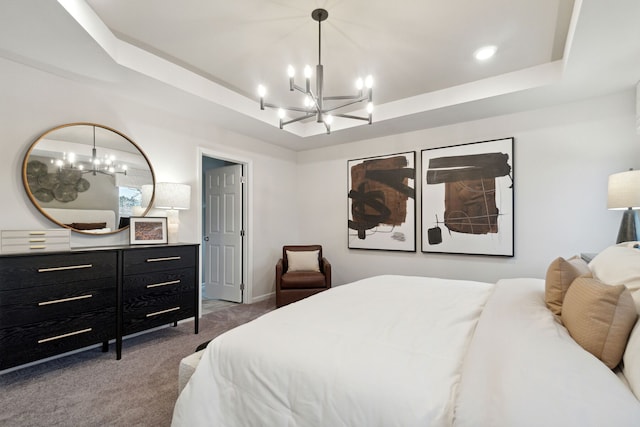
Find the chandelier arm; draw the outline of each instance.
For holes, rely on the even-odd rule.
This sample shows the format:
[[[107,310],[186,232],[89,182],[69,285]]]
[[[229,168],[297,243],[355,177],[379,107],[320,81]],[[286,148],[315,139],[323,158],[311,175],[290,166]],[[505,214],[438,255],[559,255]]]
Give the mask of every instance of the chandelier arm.
[[[348,100],[357,99],[364,100],[368,99],[367,97],[363,95],[362,90],[358,95],[354,95],[334,96],[323,96],[323,100],[330,100],[328,101],[337,100]]]
[[[309,118],[314,117],[315,115],[315,113],[311,114],[307,114],[303,116],[286,121],[284,121],[282,122],[282,126],[283,126],[296,122]]]
[[[302,93],[307,94],[307,89],[302,87],[295,84],[293,86],[293,90],[294,89]]]
[[[335,117],[339,117],[351,119],[366,121],[370,121],[368,117],[362,117],[346,114],[336,114]]]
[[[315,114],[316,112],[317,111],[310,112],[310,108],[296,107],[282,107],[274,104],[268,103],[263,104],[267,107],[277,109],[282,109],[287,111],[291,111],[300,112],[308,114]]]
[[[339,106],[336,106],[322,110],[323,113],[325,113],[337,110],[350,105],[356,104],[365,100],[366,100],[366,98],[364,99],[354,100],[354,101],[338,105]]]

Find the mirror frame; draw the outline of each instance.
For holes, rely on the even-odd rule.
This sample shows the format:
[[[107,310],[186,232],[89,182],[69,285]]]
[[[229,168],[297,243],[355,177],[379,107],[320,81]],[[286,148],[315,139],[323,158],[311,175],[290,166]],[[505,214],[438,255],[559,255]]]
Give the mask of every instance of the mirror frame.
[[[75,126],[88,126],[101,128],[112,132],[123,138],[137,149],[147,163],[152,179],[152,189],[151,200],[141,216],[146,216],[152,208],[155,197],[156,184],[156,180],[154,171],[150,161],[142,149],[131,139],[123,133],[113,128],[100,124],[89,122],[75,122],[57,126],[46,131],[36,138],[34,142],[29,147],[24,157],[22,167],[22,177],[23,185],[28,196],[31,201],[41,214],[54,223],[62,227],[84,235],[99,236],[112,235],[128,229],[129,225],[112,231],[101,233],[94,233],[87,231],[76,229],[55,219],[42,208],[29,187],[27,176],[27,165],[32,152],[39,142],[48,135],[60,129]]]

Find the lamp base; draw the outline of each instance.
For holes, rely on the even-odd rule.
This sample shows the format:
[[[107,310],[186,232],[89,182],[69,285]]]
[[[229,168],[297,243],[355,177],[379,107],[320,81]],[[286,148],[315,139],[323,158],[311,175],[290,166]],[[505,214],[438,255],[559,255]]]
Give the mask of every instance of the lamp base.
[[[640,240],[640,236],[637,234],[640,230],[640,221],[636,211],[632,209],[628,209],[624,211],[616,243],[620,243],[630,241],[636,241]]]
[[[167,214],[168,241],[169,245],[170,244],[179,242],[179,214],[178,210],[166,210]]]

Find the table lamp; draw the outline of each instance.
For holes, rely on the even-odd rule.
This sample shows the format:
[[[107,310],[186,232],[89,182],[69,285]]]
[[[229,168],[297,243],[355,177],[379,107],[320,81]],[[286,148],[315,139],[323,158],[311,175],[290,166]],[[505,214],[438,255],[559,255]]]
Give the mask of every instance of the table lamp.
[[[637,213],[634,209],[640,209],[640,170],[632,170],[614,174],[609,176],[608,183],[608,209],[613,210],[625,209],[616,241],[618,243],[629,241],[636,241],[640,240],[638,233],[640,230],[640,223]]]
[[[190,185],[174,183],[161,182],[156,184],[155,191],[154,207],[160,209],[165,209],[167,212],[168,243],[177,243],[179,231],[179,210],[186,210],[190,208],[191,189]]]

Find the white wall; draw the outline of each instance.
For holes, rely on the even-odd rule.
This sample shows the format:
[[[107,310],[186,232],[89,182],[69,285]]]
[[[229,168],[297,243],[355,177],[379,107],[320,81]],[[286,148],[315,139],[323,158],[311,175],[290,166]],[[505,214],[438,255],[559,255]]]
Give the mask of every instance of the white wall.
[[[640,142],[635,127],[633,90],[573,104],[364,141],[298,153],[293,152],[204,123],[177,116],[121,98],[89,82],[81,84],[0,58],[0,122],[2,126],[0,188],[5,202],[0,221],[0,229],[48,228],[53,226],[32,206],[23,189],[20,172],[23,157],[30,144],[44,131],[56,125],[79,121],[96,122],[121,130],[143,149],[153,165],[157,180],[187,183],[196,187],[198,180],[199,149],[251,160],[252,165],[251,198],[253,215],[249,230],[253,244],[252,263],[252,301],[273,292],[274,266],[284,244],[321,243],[334,267],[334,285],[381,273],[415,274],[494,281],[501,277],[528,276],[543,277],[549,262],[555,257],[597,251],[614,242],[621,217],[620,211],[606,211],[606,187],[608,174],[639,167]],[[500,258],[420,253],[420,230],[418,222],[418,251],[414,253],[355,250],[347,250],[347,160],[407,151],[424,149],[515,136],[514,160],[515,188],[515,258]],[[196,208],[200,202],[194,190],[191,210],[181,213],[181,241],[199,242]],[[106,237],[73,235],[74,247],[128,243],[126,232]],[[417,201],[419,222],[420,186],[418,182]]]
[[[0,192],[3,196],[3,208],[0,217],[0,229],[24,229],[56,227],[37,211],[25,194],[21,177],[22,160],[31,143],[43,132],[57,125],[81,121],[94,122],[118,129],[138,144],[152,163],[157,180],[190,184],[196,189],[199,179],[199,150],[208,150],[248,159],[252,165],[251,196],[253,220],[248,229],[253,243],[250,275],[253,279],[251,301],[273,293],[274,267],[283,244],[297,239],[297,217],[295,200],[286,196],[295,193],[296,164],[293,152],[204,123],[169,114],[157,108],[142,105],[115,95],[89,81],[85,84],[75,82],[0,58],[0,122],[2,131],[0,165]],[[197,208],[201,202],[197,191],[192,191],[192,210],[181,212],[180,241],[199,243]],[[71,246],[96,246],[128,243],[128,232],[103,237],[87,236],[73,233]]]
[[[298,210],[300,217],[300,241],[323,244],[325,256],[332,262],[334,285],[377,274],[408,274],[491,281],[504,277],[544,277],[548,264],[558,256],[568,257],[581,252],[596,252],[615,242],[622,212],[606,210],[607,179],[610,174],[640,167],[640,139],[635,132],[635,100],[633,90],[573,104],[403,134],[299,153],[298,158]],[[347,160],[408,151],[417,151],[419,177],[420,150],[431,148],[514,136],[515,214],[515,258],[422,253],[420,246],[420,182],[417,183],[417,253],[406,253],[347,249]]]

